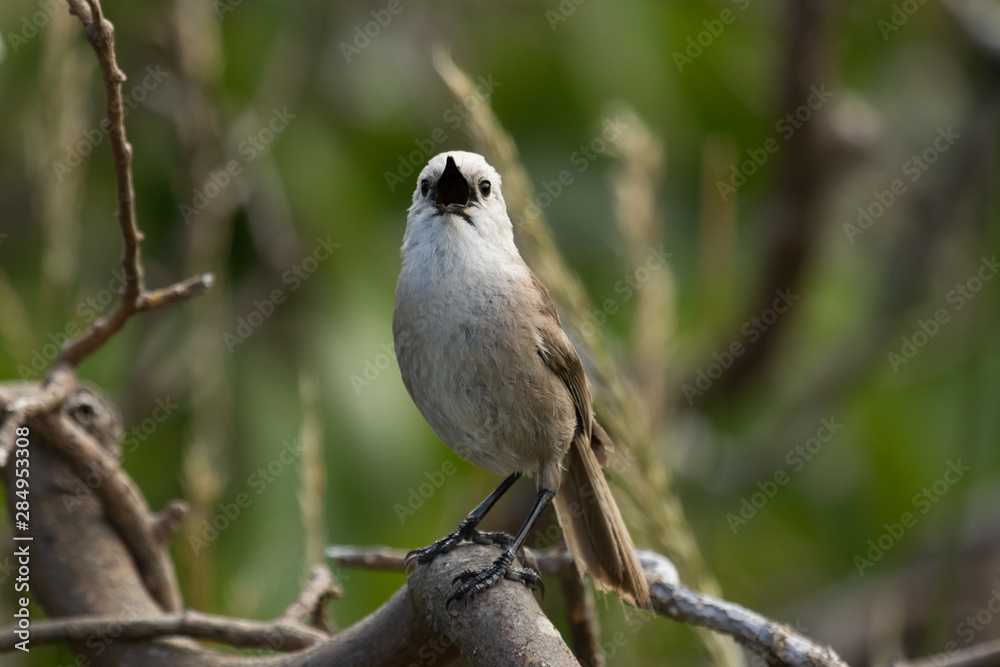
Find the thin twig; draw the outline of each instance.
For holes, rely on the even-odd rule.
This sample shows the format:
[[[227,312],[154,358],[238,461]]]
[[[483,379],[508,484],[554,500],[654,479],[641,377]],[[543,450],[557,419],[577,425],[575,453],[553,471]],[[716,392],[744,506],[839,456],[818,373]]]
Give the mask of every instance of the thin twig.
[[[405,571],[405,558],[408,551],[384,546],[363,547],[350,545],[329,545],[326,550],[326,555],[337,562],[341,567],[366,570],[389,571]]]
[[[329,629],[326,617],[325,605],[331,599],[336,599],[342,596],[343,590],[337,585],[329,568],[322,564],[312,566],[310,580],[295,602],[290,605],[278,620],[288,623],[296,623],[308,618],[314,626],[319,627],[325,631]]]
[[[206,273],[174,284],[168,287],[152,291],[146,291],[140,297],[136,307],[137,311],[150,311],[168,306],[202,295],[212,287],[215,279],[213,273]]]
[[[239,648],[260,648],[284,651],[296,651],[329,639],[325,633],[305,626],[284,621],[255,621],[211,615],[189,610],[183,613],[141,618],[124,618],[104,615],[94,616],[78,616],[32,621],[30,642],[34,645],[68,642],[84,642],[93,638],[106,637],[136,640],[181,636],[213,641]],[[14,625],[0,631],[0,652],[11,651],[19,640]]]
[[[152,527],[152,536],[157,545],[166,545],[178,529],[190,510],[189,504],[181,500],[175,499],[170,501],[163,509],[155,515]]]
[[[145,283],[140,246],[143,236],[138,228],[135,210],[135,197],[131,163],[133,151],[126,137],[122,85],[127,78],[117,64],[114,43],[114,26],[104,18],[99,0],[67,0],[72,14],[76,15],[84,25],[86,35],[97,56],[104,83],[108,114],[103,124],[108,133],[113,159],[118,206],[116,215],[124,242],[122,263],[125,277],[125,285],[121,298],[107,318],[101,318],[79,336],[63,347],[57,360],[75,366],[99,348],[115,333],[120,330],[135,311]]]

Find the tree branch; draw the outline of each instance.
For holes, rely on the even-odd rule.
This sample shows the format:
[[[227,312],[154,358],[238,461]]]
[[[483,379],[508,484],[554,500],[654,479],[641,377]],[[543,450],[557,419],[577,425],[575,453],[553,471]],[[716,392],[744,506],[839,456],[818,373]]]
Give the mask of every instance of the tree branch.
[[[453,582],[464,571],[481,568],[493,562],[500,552],[498,548],[470,544],[464,545],[416,570],[411,576],[408,585],[411,590],[411,598],[418,614],[430,620],[430,625],[455,644],[461,654],[474,665],[548,665],[552,667],[575,667],[579,664],[553,624],[543,613],[528,589],[522,583],[504,580],[491,589],[488,594],[475,597],[465,605],[457,604],[451,610],[446,603],[453,590]]]
[[[39,431],[45,434],[52,449],[70,464],[78,478],[88,480],[88,486],[101,500],[106,514],[128,547],[140,570],[150,593],[166,611],[179,611],[183,608],[175,572],[163,540],[158,538],[157,518],[151,511],[143,495],[134,482],[120,466],[114,455],[103,449],[97,440],[61,413],[50,413],[40,423]]]
[[[322,627],[326,632],[325,605],[331,599],[341,598],[343,591],[336,583],[330,570],[323,564],[313,565],[309,582],[295,602],[287,608],[281,617],[280,621],[297,623],[309,617],[315,626]]]
[[[659,614],[677,621],[708,628],[731,636],[739,643],[771,664],[810,667],[848,667],[831,648],[818,645],[786,625],[771,620],[739,605],[698,593],[669,580],[669,576],[657,574],[665,569],[669,572],[674,566],[662,556],[648,551],[642,551],[641,559],[649,581],[653,609]]]
[[[107,615],[95,616],[77,616],[32,622],[30,639],[33,644],[47,644],[63,642],[84,642],[95,637],[111,637],[124,640],[137,640],[161,638],[180,635],[192,638],[212,641],[240,648],[262,648],[271,650],[296,651],[329,639],[328,635],[320,631],[280,619],[276,621],[266,622],[216,616],[189,610],[179,614],[158,615],[149,617],[125,618]],[[0,630],[0,651],[10,651],[19,640],[15,632],[15,625]]]
[[[32,465],[32,536],[46,548],[32,552],[32,594],[53,621],[33,625],[32,640],[69,642],[70,648],[95,665],[139,664],[149,667],[280,665],[290,667],[308,664],[365,664],[405,667],[432,654],[443,663],[461,652],[485,664],[527,664],[577,665],[570,651],[523,584],[505,581],[464,609],[445,607],[455,577],[462,571],[492,563],[497,550],[467,545],[419,570],[383,606],[352,627],[332,636],[296,622],[299,617],[313,617],[335,591],[329,569],[320,566],[294,604],[277,621],[245,621],[190,612],[163,614],[144,569],[121,528],[122,518],[113,519],[111,513],[123,510],[137,514],[139,540],[154,541],[143,534],[156,522],[171,524],[180,508],[169,506],[164,518],[154,519],[134,482],[117,466],[109,477],[100,477],[123,436],[116,410],[94,391],[79,385],[58,412],[32,418],[28,423]],[[192,643],[188,638],[207,639],[240,647],[295,652],[267,657],[231,655]],[[82,483],[74,458],[63,455],[66,448],[83,454],[98,473],[84,479],[97,480],[96,493]],[[0,385],[0,409],[35,389]],[[2,469],[9,513],[14,511],[14,467]],[[9,647],[14,628],[0,630],[1,646]],[[69,446],[55,441],[68,433],[77,440]],[[115,488],[115,500],[100,494]],[[57,429],[52,422],[70,422]]]
[[[640,550],[640,559],[650,584],[654,611],[660,615],[682,623],[708,628],[718,633],[727,635],[772,664],[802,667],[847,667],[832,649],[820,646],[792,629],[736,604],[694,591],[678,583],[676,567],[666,557],[648,550]],[[383,547],[360,547],[337,545],[329,547],[327,554],[343,567],[355,567],[364,569],[402,570],[405,551]],[[576,574],[576,567],[565,550],[538,552],[525,549],[535,559],[541,572],[563,578]]]

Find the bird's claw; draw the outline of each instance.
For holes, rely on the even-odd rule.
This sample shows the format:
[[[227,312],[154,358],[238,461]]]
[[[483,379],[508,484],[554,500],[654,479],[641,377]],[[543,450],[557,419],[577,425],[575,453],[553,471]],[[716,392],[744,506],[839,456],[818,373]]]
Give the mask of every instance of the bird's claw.
[[[538,573],[534,569],[510,567],[512,558],[505,553],[489,567],[482,570],[467,570],[461,573],[452,581],[452,585],[459,581],[463,582],[451,595],[447,600],[446,607],[450,607],[451,603],[464,599],[467,603],[470,599],[494,586],[503,578],[520,582],[532,590],[540,590],[544,598],[544,586]]]
[[[520,582],[525,585],[528,589],[533,591],[538,590],[540,593],[541,600],[544,600],[545,590],[544,584],[539,574],[533,567],[518,568],[510,567],[504,575],[506,579]]]
[[[430,562],[440,554],[446,553],[456,546],[460,540],[453,534],[442,539],[427,547],[415,549],[409,552],[406,556],[404,562],[405,571],[408,575],[417,564],[425,564]]]
[[[513,543],[513,537],[507,533],[486,531],[487,532],[474,531],[469,540],[477,544],[497,546],[505,550]]]
[[[505,533],[499,532],[480,532],[474,529],[461,526],[457,530],[427,547],[412,550],[406,556],[404,562],[404,570],[408,575],[417,564],[426,564],[432,561],[438,556],[450,551],[459,544],[466,541],[486,545],[494,545],[506,549],[513,541],[513,537]]]

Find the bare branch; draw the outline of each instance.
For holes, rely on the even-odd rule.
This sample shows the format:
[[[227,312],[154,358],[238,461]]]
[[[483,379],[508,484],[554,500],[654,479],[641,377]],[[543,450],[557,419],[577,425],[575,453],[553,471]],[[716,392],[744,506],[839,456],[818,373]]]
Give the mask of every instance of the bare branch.
[[[284,622],[289,623],[293,622],[297,623],[307,618],[311,620],[314,625],[328,631],[325,615],[325,605],[331,599],[336,599],[342,596],[343,590],[337,585],[329,568],[322,564],[317,564],[312,568],[309,582],[295,602],[289,606],[279,619]]]
[[[365,547],[349,545],[329,545],[326,550],[326,555],[337,562],[341,567],[368,570],[391,571],[405,571],[404,563],[407,551],[388,547],[379,546]]]
[[[453,640],[462,655],[476,665],[511,665],[546,664],[552,667],[575,666],[579,664],[551,621],[544,615],[528,589],[520,583],[504,580],[491,589],[488,595],[480,596],[457,608],[448,609],[447,601],[453,591],[452,582],[463,572],[490,564],[499,554],[499,548],[471,544],[462,546],[424,566],[418,567],[407,584],[413,592],[411,598],[418,613],[429,620],[432,627]]]
[[[33,644],[47,644],[65,642],[84,642],[95,637],[109,637],[137,640],[181,636],[217,642],[239,648],[257,648],[286,651],[296,651],[329,639],[325,633],[298,624],[282,621],[262,622],[211,615],[189,610],[182,613],[140,618],[122,618],[104,615],[58,618],[33,622],[31,628],[31,640]],[[19,640],[15,632],[16,626],[0,629],[0,652],[10,651]]]
[[[162,546],[166,545],[175,533],[190,510],[189,505],[181,500],[175,499],[168,502],[164,509],[155,515],[152,527],[152,535],[155,543]]]
[[[114,27],[103,15],[99,0],[67,0],[72,14],[79,17],[84,26],[87,37],[97,56],[105,86],[107,117],[104,122],[112,152],[118,204],[116,215],[124,242],[122,263],[125,277],[125,286],[121,298],[107,317],[98,319],[84,332],[64,345],[56,362],[75,366],[103,345],[120,330],[134,313],[166,306],[201,294],[211,287],[214,279],[210,273],[197,276],[164,289],[146,292],[140,246],[144,236],[138,227],[135,208],[135,195],[132,168],[133,149],[126,136],[122,87],[126,77],[117,64],[114,42]]]
[[[677,571],[672,562],[664,556],[648,550],[640,550],[640,559],[651,587],[654,611],[661,615],[683,623],[707,628],[732,637],[747,648],[773,664],[801,667],[847,667],[832,649],[820,646],[790,628],[736,604],[691,590],[677,583]],[[342,566],[368,569],[403,570],[404,551],[383,547],[357,547],[338,545],[329,547],[326,553]],[[576,575],[576,568],[566,550],[536,552],[526,549],[543,573],[555,575],[562,579]]]
[[[152,291],[143,292],[135,308],[139,311],[149,311],[164,307],[199,296],[205,293],[213,286],[215,279],[213,273],[205,273],[167,287]]]
[[[68,0],[70,12],[78,17],[84,25],[86,35],[97,56],[104,83],[107,112],[104,127],[108,133],[113,158],[118,206],[116,215],[124,242],[122,263],[125,277],[125,286],[121,298],[108,317],[99,319],[87,330],[64,346],[57,361],[75,366],[100,347],[115,333],[121,329],[134,312],[144,289],[144,274],[141,259],[140,243],[143,237],[136,222],[134,186],[132,172],[132,148],[127,139],[125,130],[122,85],[127,78],[118,66],[115,53],[113,25],[104,18],[99,0]]]
[[[698,593],[672,581],[676,574],[676,569],[664,556],[643,549],[639,556],[647,575],[654,611],[673,620],[704,627],[732,636],[736,641],[763,658],[770,664],[810,667],[848,667],[831,648],[819,646],[795,630],[736,604]]]
[[[130,476],[121,468],[113,454],[104,449],[98,441],[63,413],[53,413],[39,422],[39,431],[45,434],[52,449],[69,464],[79,478],[88,480],[89,486],[101,500],[105,513],[133,555],[150,593],[165,611],[180,611],[182,606],[175,572],[167,552],[157,535],[162,531],[142,494]],[[175,513],[180,509],[175,506],[171,512]]]

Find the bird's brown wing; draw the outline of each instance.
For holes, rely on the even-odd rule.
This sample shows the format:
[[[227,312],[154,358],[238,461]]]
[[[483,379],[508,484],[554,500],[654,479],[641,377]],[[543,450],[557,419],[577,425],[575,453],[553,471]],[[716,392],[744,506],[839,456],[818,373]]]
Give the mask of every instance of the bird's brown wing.
[[[649,592],[642,568],[626,526],[601,470],[608,463],[608,455],[613,445],[605,431],[593,418],[591,398],[582,362],[562,328],[552,298],[537,277],[531,274],[539,299],[539,314],[537,330],[541,339],[539,355],[546,364],[565,384],[569,390],[577,413],[578,429],[562,462],[565,472],[554,500],[557,516],[571,554],[579,569],[590,574],[599,589],[614,591],[636,606],[646,608],[649,604]]]
[[[584,437],[583,442],[589,442],[602,466],[607,465],[608,454],[613,448],[611,440],[600,426],[596,424],[593,416],[592,401],[583,365],[575,349],[562,328],[556,308],[548,291],[532,271],[531,276],[539,298],[539,316],[536,327],[542,342],[538,352],[542,360],[563,382],[569,390],[577,415],[578,425]]]

